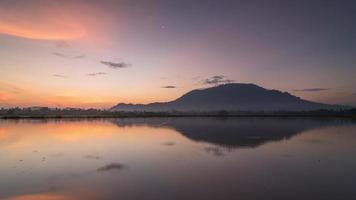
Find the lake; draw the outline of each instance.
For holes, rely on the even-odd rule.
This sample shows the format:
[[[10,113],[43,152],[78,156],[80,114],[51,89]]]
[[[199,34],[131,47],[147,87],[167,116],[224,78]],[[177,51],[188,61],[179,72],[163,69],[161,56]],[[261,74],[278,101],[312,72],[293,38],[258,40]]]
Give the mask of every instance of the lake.
[[[0,199],[13,200],[35,200],[47,199],[51,200],[132,199],[164,200],[175,199],[193,200],[202,199],[240,199],[244,200],[267,199],[356,199],[356,121],[341,119],[293,118],[192,118],[102,119],[88,120],[0,120]]]

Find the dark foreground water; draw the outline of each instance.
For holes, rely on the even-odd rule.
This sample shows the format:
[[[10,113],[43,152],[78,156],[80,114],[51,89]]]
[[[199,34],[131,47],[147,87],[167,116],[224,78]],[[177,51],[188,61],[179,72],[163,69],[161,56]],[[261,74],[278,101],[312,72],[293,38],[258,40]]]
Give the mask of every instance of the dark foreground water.
[[[152,118],[144,119],[92,120],[0,121],[0,199],[23,200],[38,200],[47,199],[51,200],[102,199],[125,200],[136,199],[164,200],[181,199],[187,200],[232,199],[250,200],[263,199],[308,199],[312,200],[327,199],[356,199],[356,123],[349,120],[256,118],[233,118],[229,119],[209,118]]]

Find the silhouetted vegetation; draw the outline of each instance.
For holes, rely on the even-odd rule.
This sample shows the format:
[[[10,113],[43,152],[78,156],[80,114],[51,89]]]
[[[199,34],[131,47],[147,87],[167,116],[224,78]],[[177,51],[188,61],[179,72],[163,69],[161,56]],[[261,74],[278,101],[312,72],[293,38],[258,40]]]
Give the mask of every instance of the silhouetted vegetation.
[[[223,110],[207,112],[181,112],[177,111],[165,112],[148,112],[144,111],[140,112],[118,111],[113,111],[101,109],[97,109],[61,108],[36,107],[24,108],[17,108],[0,109],[0,117],[5,119],[28,118],[105,118],[128,117],[192,117],[196,116],[229,117],[243,117],[247,116],[258,117],[271,117],[278,116],[287,117],[291,116],[312,117],[351,117],[356,118],[356,108],[349,109],[331,110],[298,111],[282,111],[284,110],[270,112],[258,111],[229,111]]]

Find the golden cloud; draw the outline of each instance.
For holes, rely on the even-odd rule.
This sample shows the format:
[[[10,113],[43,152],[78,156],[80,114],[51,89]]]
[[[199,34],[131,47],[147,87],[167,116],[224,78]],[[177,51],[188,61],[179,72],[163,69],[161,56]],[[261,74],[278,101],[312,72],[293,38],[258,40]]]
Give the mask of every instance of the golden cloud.
[[[84,17],[79,14],[83,12],[78,12],[73,5],[69,5],[54,1],[27,1],[19,3],[0,5],[0,33],[29,39],[50,40],[71,40],[83,37],[86,33],[85,24],[83,18]]]

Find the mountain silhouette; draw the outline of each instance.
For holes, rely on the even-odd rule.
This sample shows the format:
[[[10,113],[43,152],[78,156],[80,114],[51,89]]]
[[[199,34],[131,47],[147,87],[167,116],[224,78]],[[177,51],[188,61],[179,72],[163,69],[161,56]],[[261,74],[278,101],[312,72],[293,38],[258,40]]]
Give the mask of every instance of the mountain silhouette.
[[[341,108],[341,106],[331,105],[308,101],[292,95],[287,92],[283,92],[276,90],[269,90],[254,84],[233,83],[231,84],[226,84],[204,89],[199,89],[190,91],[174,101],[160,103],[140,104],[128,104],[120,103],[110,109],[114,111],[145,111],[158,112],[163,111],[167,112],[172,111],[187,111],[200,112],[219,111],[223,110],[228,111],[306,111],[322,109],[334,109]]]

